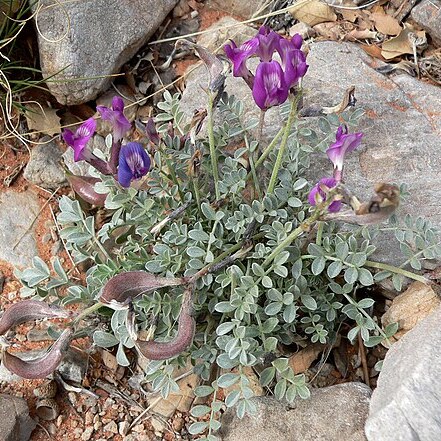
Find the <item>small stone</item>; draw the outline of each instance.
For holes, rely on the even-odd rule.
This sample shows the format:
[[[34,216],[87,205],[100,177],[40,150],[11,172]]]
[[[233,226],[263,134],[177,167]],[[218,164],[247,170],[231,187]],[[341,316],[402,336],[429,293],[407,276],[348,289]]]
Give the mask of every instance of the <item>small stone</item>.
[[[35,421],[30,418],[28,406],[25,400],[17,397],[5,394],[0,394],[0,439],[4,441],[28,440],[36,425]]]
[[[58,368],[58,371],[64,379],[70,382],[77,384],[81,384],[85,375],[87,370],[88,360],[87,354],[71,347],[67,352]]]
[[[246,1],[240,0],[210,0],[209,4],[210,8],[219,10],[227,13],[232,15],[236,15],[241,17],[245,19],[249,19],[261,9],[266,2],[265,0]]]
[[[48,432],[53,436],[55,436],[57,432],[57,426],[53,423],[49,423],[48,427],[47,428]]]
[[[131,429],[135,432],[140,433],[144,431],[145,429],[143,424],[142,423],[137,425],[136,425]],[[153,419],[152,420],[153,422]]]
[[[26,336],[22,334],[16,334],[16,338],[19,342],[23,342],[26,341]]]
[[[426,30],[434,41],[439,45],[441,45],[441,0],[423,0],[417,3],[413,8],[411,12],[411,18],[422,28]]]
[[[128,421],[123,421],[118,424],[118,433],[121,435],[126,435],[128,432],[130,425]]]
[[[116,434],[118,433],[118,427],[115,421],[112,420],[112,421],[107,424],[103,427],[103,430],[106,432],[108,432]]]
[[[316,32],[312,27],[303,22],[299,22],[292,26],[289,30],[289,34],[292,38],[295,34],[300,34],[303,39],[306,40],[306,39],[315,37],[317,33]]]
[[[407,332],[417,325],[417,323],[426,317],[438,307],[441,303],[439,298],[430,286],[417,281],[414,281],[405,292],[395,297],[390,308],[385,313],[382,317],[382,323],[384,327],[395,322],[399,324],[399,329],[394,338],[399,339]]]
[[[51,138],[44,137],[40,140],[45,143],[41,145],[36,145],[31,151],[30,159],[24,171],[24,176],[27,181],[45,188],[54,190],[59,187],[67,184],[65,177],[65,173],[62,166],[62,152],[55,141],[44,142]]]
[[[151,423],[155,432],[161,433],[165,430],[165,426],[163,422],[157,418],[153,417],[152,416]]]
[[[0,271],[0,295],[3,291],[4,284],[5,280],[5,277],[3,273],[3,272]]]
[[[73,392],[69,392],[68,394],[68,398],[70,402],[73,406],[75,406],[77,402],[77,397],[75,393]]]
[[[93,422],[94,415],[93,414],[90,410],[86,412],[85,417],[85,425],[90,426]]]
[[[12,292],[8,293],[8,300],[13,300],[15,299],[17,295],[17,291],[10,291]]]
[[[185,423],[184,419],[181,417],[177,417],[179,418],[175,418],[172,423],[173,430],[176,432],[180,432],[182,429]]]
[[[57,427],[60,427],[63,422],[64,418],[63,415],[59,415],[57,418],[56,423]]]
[[[74,438],[77,439],[82,438],[82,434],[83,435],[87,432],[82,432],[84,431],[80,428],[75,428],[75,430],[73,432]],[[90,435],[88,438],[84,438],[85,440],[89,440],[90,439]]]
[[[102,426],[102,422],[100,421],[96,421],[93,426],[96,431],[98,431]]]
[[[94,429],[93,427],[86,427],[84,431],[81,436],[81,440],[83,441],[87,441],[91,439]]]

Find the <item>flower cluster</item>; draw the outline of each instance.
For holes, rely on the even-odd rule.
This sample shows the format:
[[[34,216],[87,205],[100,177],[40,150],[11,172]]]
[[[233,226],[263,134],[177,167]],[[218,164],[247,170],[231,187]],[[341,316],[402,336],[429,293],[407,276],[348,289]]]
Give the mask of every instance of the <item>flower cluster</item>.
[[[63,131],[63,138],[68,145],[74,149],[74,161],[84,160],[88,162],[104,175],[114,175],[122,187],[129,187],[132,180],[139,179],[148,173],[151,165],[151,161],[147,153],[142,145],[138,143],[132,142],[122,145],[121,142],[124,137],[131,128],[131,124],[124,115],[124,101],[116,95],[113,99],[111,108],[104,106],[96,106],[103,120],[109,121],[113,129],[113,142],[110,160],[106,162],[95,156],[87,147],[89,141],[93,136],[96,130],[96,123],[94,119],[90,118],[83,123],[74,133],[67,129]]]
[[[309,203],[314,206],[318,203],[326,200],[326,192],[335,187],[340,182],[343,180],[343,167],[345,155],[360,146],[363,133],[348,133],[347,127],[340,126],[337,131],[336,136],[336,141],[330,145],[326,152],[328,157],[334,166],[334,173],[332,178],[326,177],[322,178],[311,190],[308,197]],[[331,203],[328,208],[328,212],[337,212],[341,209],[342,203],[338,200]]]
[[[233,62],[233,75],[244,79],[252,91],[255,102],[262,110],[284,103],[288,97],[290,89],[298,85],[299,81],[305,74],[308,68],[305,55],[301,48],[303,41],[301,36],[297,34],[289,41],[263,25],[256,36],[245,42],[238,48],[234,41],[224,47],[227,56]],[[254,76],[247,67],[246,62],[253,55],[261,59]],[[275,53],[279,54],[281,63],[272,58]]]

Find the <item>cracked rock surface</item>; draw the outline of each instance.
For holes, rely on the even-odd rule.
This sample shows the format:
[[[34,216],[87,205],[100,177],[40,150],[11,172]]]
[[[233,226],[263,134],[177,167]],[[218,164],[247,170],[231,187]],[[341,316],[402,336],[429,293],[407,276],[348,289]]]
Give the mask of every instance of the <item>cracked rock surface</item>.
[[[34,9],[42,5],[34,20],[37,26],[41,67],[44,78],[58,74],[55,78],[57,82],[47,82],[50,91],[61,104],[70,105],[84,103],[97,97],[99,93],[107,89],[113,79],[109,75],[117,72],[147,41],[177,2],[176,0],[83,0],[79,2],[63,0],[55,2],[44,0],[35,4]],[[59,82],[63,77],[71,81]]]

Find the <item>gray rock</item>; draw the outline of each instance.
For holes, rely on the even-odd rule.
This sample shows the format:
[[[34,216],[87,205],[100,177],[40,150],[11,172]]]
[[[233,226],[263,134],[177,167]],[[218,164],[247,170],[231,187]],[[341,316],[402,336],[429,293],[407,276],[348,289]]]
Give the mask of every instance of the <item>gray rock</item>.
[[[439,325],[441,320],[441,308],[437,308],[434,313],[420,322],[410,331],[391,347],[384,360],[383,367],[378,379],[377,387],[372,396],[369,415],[365,429],[368,441],[437,441],[441,439],[441,422],[439,410],[441,406],[441,392],[439,372],[441,371],[441,359],[438,348],[441,340],[441,329]]]
[[[210,8],[217,9],[226,12],[230,14],[235,15],[242,17],[246,19],[250,18],[254,16],[259,16],[265,13],[269,12],[266,8],[264,11],[261,9],[264,5],[269,3],[265,0],[256,0],[252,1],[234,0],[210,0],[209,4]]]
[[[57,370],[60,373],[64,380],[77,384],[81,384],[85,376],[87,370],[88,362],[88,358],[86,354],[74,348],[70,348],[64,357]]]
[[[49,0],[44,0],[34,7],[42,4],[42,8],[35,18],[38,34],[41,68],[45,78],[54,75],[57,82],[47,81],[50,91],[61,104],[79,104],[95,98],[110,85],[112,78],[107,76],[115,73],[144,45],[176,3],[176,0],[86,0],[79,2],[61,0],[55,4]],[[62,83],[63,79],[70,80]]]
[[[65,173],[62,166],[62,152],[55,141],[49,141],[48,143],[37,145],[32,149],[29,161],[24,171],[24,175],[25,179],[33,184],[41,186],[41,187],[54,190],[59,187],[66,185]],[[46,138],[42,138],[42,142],[46,142]]]
[[[37,196],[33,193],[28,191],[27,192],[17,193],[13,191],[7,191],[0,194],[0,260],[4,260],[12,265],[20,267],[30,266],[33,257],[38,254],[34,233],[34,227],[32,224],[40,209]]]
[[[198,44],[205,47],[212,52],[224,53],[222,48],[231,38],[239,46],[244,42],[254,37],[257,31],[251,27],[243,24],[231,17],[225,16],[206,29],[207,33],[202,34],[198,38]]]
[[[377,72],[373,67],[378,65],[356,44],[326,41],[313,43],[307,59],[310,66],[307,74],[304,78],[305,106],[332,106],[340,103],[346,89],[352,85],[356,85],[357,106],[367,111],[357,130],[364,132],[362,147],[347,157],[345,180],[347,185],[360,199],[367,200],[372,196],[374,184],[378,182],[407,183],[410,194],[408,200],[402,204],[397,213],[400,218],[408,213],[413,216],[422,216],[441,227],[441,211],[439,207],[439,171],[441,167],[441,157],[439,153],[439,142],[441,131],[441,89],[404,74],[388,77]],[[206,95],[201,92],[208,82],[206,70],[204,66],[190,73],[182,99],[182,108],[189,120],[194,109],[206,106]],[[242,79],[228,76],[225,89],[244,103],[244,121],[259,117],[259,110],[253,100],[250,90]],[[403,261],[397,242],[388,235],[382,235],[377,242],[379,250],[375,256],[377,260],[398,264]],[[314,182],[324,175],[332,173],[332,167],[324,153],[314,156],[308,178]],[[279,108],[272,108],[267,113],[263,139],[268,140],[280,129]],[[316,117],[303,119],[313,127],[317,126]],[[256,59],[251,59],[251,70],[256,64]]]
[[[441,44],[441,0],[422,0],[412,9],[411,14],[411,18],[421,27],[426,30],[436,44]]]
[[[24,399],[4,394],[0,394],[0,439],[3,441],[28,441],[32,432],[36,426],[36,422],[30,418],[28,406]]]
[[[254,398],[258,410],[256,415],[244,417],[242,420],[238,419],[234,408],[228,409],[223,416],[220,432],[223,441],[238,441],[249,440],[258,441],[279,440],[302,441],[361,441],[366,440],[364,433],[364,425],[367,415],[371,390],[362,383],[346,383],[314,390],[309,400],[296,400],[294,409],[272,398],[266,397]]]

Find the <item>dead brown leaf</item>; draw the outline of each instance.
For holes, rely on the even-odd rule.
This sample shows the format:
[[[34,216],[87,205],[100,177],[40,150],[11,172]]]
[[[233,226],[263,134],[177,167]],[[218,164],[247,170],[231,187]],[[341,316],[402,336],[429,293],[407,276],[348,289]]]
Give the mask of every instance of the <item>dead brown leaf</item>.
[[[337,17],[332,8],[327,4],[321,1],[317,0],[309,0],[311,1],[302,2],[298,4],[294,4],[289,10],[289,12],[294,18],[311,26],[314,26],[320,23],[328,22],[332,21],[336,21]]]
[[[323,37],[327,40],[337,41],[341,41],[344,37],[345,33],[338,22],[328,22],[324,23],[321,23],[314,26],[314,31],[319,35]]]
[[[382,56],[388,60],[400,56],[404,54],[413,54],[413,47],[409,37],[413,32],[417,38],[425,38],[425,31],[415,31],[409,24],[405,23],[405,26],[398,36],[394,37],[389,40],[384,42],[382,46]]]
[[[308,369],[321,352],[325,349],[326,345],[319,343],[314,343],[294,354],[289,358],[289,365],[293,370],[295,374],[303,373]]]
[[[370,15],[374,23],[375,28],[381,33],[385,35],[397,35],[401,32],[402,28],[397,20],[391,16],[386,14],[382,9],[381,12],[375,12]]]
[[[385,61],[385,60],[381,53],[381,48],[378,46],[374,44],[370,45],[363,45],[362,43],[361,47],[363,50],[371,56],[380,60]]]
[[[372,39],[376,38],[377,34],[375,31],[367,30],[369,29],[361,30],[355,29],[346,34],[345,36],[345,40],[350,41],[355,41]]]
[[[29,129],[51,136],[52,136],[61,132],[60,117],[56,114],[56,110],[48,107],[41,106],[35,103],[31,103],[26,106],[26,110],[25,115]]]

